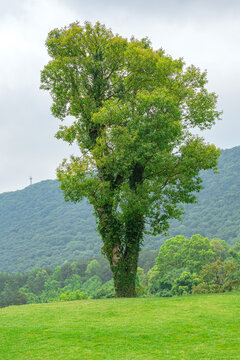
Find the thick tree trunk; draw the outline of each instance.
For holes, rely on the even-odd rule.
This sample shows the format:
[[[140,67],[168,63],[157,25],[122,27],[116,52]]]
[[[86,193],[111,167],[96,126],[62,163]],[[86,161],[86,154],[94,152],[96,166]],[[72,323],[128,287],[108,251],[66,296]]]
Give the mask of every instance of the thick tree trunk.
[[[114,285],[115,289],[116,297],[136,297],[136,290],[135,285],[137,270],[138,259],[139,251],[139,247],[135,244],[134,248],[126,248],[124,252],[116,259],[115,254],[113,257],[113,261],[111,267],[113,273]]]
[[[137,212],[130,214],[125,222],[120,222],[118,218],[115,217],[110,204],[105,204],[102,206],[97,206],[95,209],[99,219],[98,228],[104,244],[102,251],[106,256],[108,258],[113,275],[115,293],[116,297],[136,297],[136,291],[135,286],[139,253],[143,235],[144,223],[143,216]]]
[[[123,245],[115,246],[112,252],[112,258],[111,267],[113,274],[114,284],[116,295],[116,297],[136,297],[136,290],[135,286],[139,253],[140,249],[140,245],[142,238],[144,225],[143,218],[137,214],[135,216],[128,220],[125,226],[125,240]]]

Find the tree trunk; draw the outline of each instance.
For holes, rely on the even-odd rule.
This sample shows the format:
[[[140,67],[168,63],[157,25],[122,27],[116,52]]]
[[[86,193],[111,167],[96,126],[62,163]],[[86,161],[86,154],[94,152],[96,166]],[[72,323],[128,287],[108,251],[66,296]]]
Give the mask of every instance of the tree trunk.
[[[136,297],[136,290],[135,286],[139,253],[140,249],[140,245],[142,238],[144,225],[143,218],[136,213],[135,216],[128,220],[125,226],[125,238],[124,245],[119,245],[114,247],[112,253],[112,258],[111,267],[113,274],[114,284],[116,295],[116,297]]]
[[[113,259],[111,267],[113,273],[114,285],[116,297],[125,297],[129,298],[132,297],[136,297],[136,292],[135,283],[136,279],[137,269],[139,250],[139,246],[134,245],[134,248],[127,247],[124,252],[124,253],[119,256],[116,261],[116,255],[113,255]]]
[[[103,241],[104,245],[102,248],[102,252],[108,258],[113,276],[115,292],[116,297],[136,297],[136,291],[135,286],[140,245],[143,237],[144,221],[142,215],[136,212],[131,214],[128,218],[125,223],[121,223],[113,214],[110,204],[95,208],[99,218],[98,229]]]

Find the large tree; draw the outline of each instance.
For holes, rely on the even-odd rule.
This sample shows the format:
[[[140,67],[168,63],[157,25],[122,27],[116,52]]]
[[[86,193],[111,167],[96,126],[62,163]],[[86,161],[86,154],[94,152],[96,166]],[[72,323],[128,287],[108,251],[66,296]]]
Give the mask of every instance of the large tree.
[[[206,73],[193,66],[186,67],[182,59],[174,60],[161,49],[155,51],[147,38],[140,40],[133,38],[129,41],[113,33],[103,25],[86,23],[82,26],[77,22],[66,27],[49,32],[46,44],[51,59],[41,74],[41,88],[50,91],[53,100],[52,114],[61,120],[72,120],[70,125],[61,124],[56,136],[70,144],[77,143],[80,150],[79,157],[72,156],[70,161],[64,160],[57,173],[66,200],[78,202],[85,196],[93,206],[103,244],[102,251],[109,260],[115,284],[116,297],[135,297],[135,285],[138,257],[145,231],[155,234],[167,231],[170,219],[179,218],[182,213],[181,203],[190,203],[196,201],[196,194],[201,188],[201,180],[199,174],[202,169],[216,169],[219,150],[213,145],[205,144],[203,139],[191,133],[192,128],[209,129],[221,115],[216,109],[217,96],[206,89]]]

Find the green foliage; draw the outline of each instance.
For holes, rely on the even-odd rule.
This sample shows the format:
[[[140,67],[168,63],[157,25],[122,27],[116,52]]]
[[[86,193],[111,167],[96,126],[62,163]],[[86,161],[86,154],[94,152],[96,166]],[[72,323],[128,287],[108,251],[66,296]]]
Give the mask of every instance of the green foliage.
[[[110,280],[104,284],[95,292],[94,297],[94,298],[98,299],[103,298],[113,298],[115,297],[115,293],[113,281],[112,279]]]
[[[23,190],[9,193],[0,194],[0,219],[1,227],[0,250],[0,270],[10,272],[26,272],[37,267],[55,266],[63,264],[65,260],[70,261],[84,259],[86,263],[91,259],[99,255],[101,246],[98,234],[95,231],[95,222],[91,206],[84,201],[74,204],[64,202],[56,181],[49,180],[30,186]],[[198,204],[192,204],[186,207],[186,214],[181,224],[172,222],[168,233],[173,237],[179,233],[190,239],[197,231],[205,237],[223,239],[229,244],[234,244],[238,238],[240,223],[240,214],[239,210],[240,196],[239,172],[240,164],[240,146],[232,149],[222,150],[219,162],[220,174],[212,174],[206,171],[203,175],[203,189],[199,194]],[[147,271],[153,266],[157,255],[157,250],[150,252],[151,249],[158,249],[164,241],[164,237],[145,235],[144,247],[139,256],[139,266]],[[86,268],[83,261],[81,261],[79,272],[80,277],[84,275]],[[237,259],[240,247],[236,245],[236,250],[232,248]],[[144,254],[148,248],[148,253]]]
[[[95,275],[89,279],[84,283],[82,287],[83,291],[85,291],[90,297],[94,298],[95,294],[101,286],[102,284],[102,282],[99,276]]]
[[[195,273],[193,274],[189,272],[185,271],[183,272],[182,272],[181,276],[175,280],[172,289],[172,293],[180,296],[185,295],[191,294],[192,290],[192,287],[197,285],[199,282],[199,280],[196,274]]]
[[[177,236],[174,238],[168,239],[160,249],[158,257],[156,259],[156,266],[149,270],[148,274],[148,292],[153,295],[158,296],[168,296],[216,292],[229,291],[240,286],[240,277],[239,266],[233,256],[231,259],[231,251],[223,240],[217,239],[209,240],[199,235],[195,235],[189,240],[182,236]],[[224,254],[226,261],[222,260]],[[217,261],[213,261],[217,258]]]
[[[65,260],[71,261],[78,260],[83,258],[88,259],[100,254],[100,240],[95,230],[95,221],[91,214],[92,210],[91,206],[84,201],[80,204],[72,204],[64,202],[63,197],[56,181],[48,180],[30,186],[20,191],[0,194],[0,218],[1,228],[0,251],[0,270],[10,272],[26,272],[37,267],[41,267],[62,265]]]
[[[215,260],[220,259],[224,260],[228,257],[228,253],[229,247],[225,240],[217,239],[212,239],[210,243],[213,245],[215,256]]]
[[[238,254],[240,253],[240,240],[239,240],[232,246],[231,250]]]
[[[232,260],[224,262],[220,259],[215,262],[213,262],[204,266],[203,267],[200,274],[200,284],[193,287],[193,294],[206,293],[214,293],[221,292],[230,291],[234,288],[238,288],[240,285],[240,276],[239,265]]]
[[[70,114],[73,118],[71,126],[61,125],[55,137],[71,144],[75,142],[79,146],[81,157],[71,157],[69,162],[64,159],[57,172],[66,201],[80,202],[85,196],[93,206],[103,244],[102,251],[108,258],[113,275],[116,295],[120,297],[131,297],[136,295],[135,284],[139,252],[142,245],[144,233],[159,234],[164,233],[169,229],[169,219],[179,219],[183,211],[181,203],[192,203],[196,201],[196,194],[201,188],[200,170],[216,169],[218,156],[220,152],[214,145],[206,144],[201,137],[193,135],[193,128],[209,129],[222,114],[216,110],[217,96],[206,89],[207,80],[206,73],[193,66],[186,67],[182,59],[175,60],[165,54],[163,50],[154,50],[147,39],[139,40],[133,38],[129,41],[117,35],[98,22],[94,26],[87,22],[82,26],[77,22],[61,29],[55,29],[49,33],[46,44],[51,59],[41,72],[41,88],[50,91],[53,100],[52,113],[63,122]]]
[[[82,281],[81,277],[77,274],[72,274],[71,277],[67,278],[64,282],[64,290],[75,291],[78,289],[80,289],[82,285]]]
[[[49,299],[57,299],[59,295],[61,287],[61,283],[60,282],[56,280],[51,276],[46,279],[44,286],[44,290],[41,295],[41,298],[42,302],[48,302]]]
[[[228,244],[234,244],[239,238],[239,227],[240,211],[239,207],[240,199],[240,183],[239,178],[240,160],[240,146],[231,149],[223,150],[221,152],[218,165],[219,173],[215,174],[208,172],[202,173],[203,184],[204,188],[200,193],[198,197],[198,204],[186,205],[185,209],[186,214],[181,224],[174,221],[171,224],[170,236],[174,236],[180,234],[189,237],[196,233],[202,234],[204,237],[224,239]]]
[[[107,260],[102,258],[92,260],[75,262],[71,263],[65,262],[62,266],[58,266],[54,269],[48,268],[43,269],[37,268],[23,275],[19,273],[15,274],[0,273],[0,307],[3,307],[16,304],[53,302],[73,300],[77,300],[77,296],[97,299],[104,298],[111,298],[115,297],[115,292],[114,285],[109,266]],[[188,268],[173,266],[166,263],[166,271],[163,273],[157,264],[148,270],[148,265],[145,269],[138,267],[136,279],[136,294],[140,297],[171,297],[175,295],[184,295],[193,293],[226,292],[240,287],[240,264],[235,258],[237,246],[231,248],[227,248],[226,259],[224,262],[220,257],[217,261],[213,260],[217,257],[215,251],[212,257],[208,259],[208,264],[202,266],[197,274],[190,272]],[[206,242],[203,237],[196,235],[192,244],[193,246],[189,246],[189,251],[183,252],[182,256],[181,265],[188,264],[188,257],[193,249],[198,250],[201,254],[202,248]],[[176,247],[176,239],[171,239],[161,247],[159,254],[164,253],[166,246],[173,248],[173,242]],[[149,260],[152,256],[152,252],[142,252],[142,262],[149,265]],[[223,241],[218,239],[216,243],[225,245]],[[206,246],[202,253],[206,254]],[[177,240],[182,239],[182,237],[177,237]],[[144,261],[144,253],[147,257]],[[163,247],[164,252],[160,252]],[[159,261],[159,257],[155,260]]]
[[[144,271],[147,271],[155,265],[155,260],[158,254],[158,251],[156,250],[142,250],[139,255],[139,257],[138,264],[140,268],[144,269]]]
[[[26,304],[27,302],[27,295],[20,291],[15,282],[14,279],[11,279],[11,280],[7,282],[4,288],[0,295],[0,307],[3,307],[11,305],[19,305]]]
[[[25,288],[30,292],[36,295],[40,295],[44,288],[45,282],[47,278],[48,275],[46,271],[47,270],[35,269],[31,271],[28,277],[27,284],[26,282]]]
[[[182,236],[179,235],[175,237],[167,240],[161,248],[158,256],[156,260],[157,267],[160,274],[163,275],[173,269],[178,269],[187,268],[191,273],[195,272],[199,272],[202,266],[208,263],[214,259],[214,254],[213,247],[208,239],[203,237],[200,235],[193,235],[190,240]]]
[[[82,292],[79,290],[73,291],[69,291],[69,290],[66,292],[61,294],[60,297],[60,301],[70,301],[83,300],[88,298],[88,295],[86,293]]]

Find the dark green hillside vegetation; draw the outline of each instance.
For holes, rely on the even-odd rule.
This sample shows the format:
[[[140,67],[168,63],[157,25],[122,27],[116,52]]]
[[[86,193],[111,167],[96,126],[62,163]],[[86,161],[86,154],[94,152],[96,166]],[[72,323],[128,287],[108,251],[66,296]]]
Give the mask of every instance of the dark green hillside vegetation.
[[[66,203],[56,181],[48,180],[28,187],[20,191],[0,194],[0,271],[11,272],[25,272],[37,266],[41,267],[62,265],[65,260],[69,261],[92,258],[100,255],[101,243],[95,230],[96,226],[91,207],[84,201],[78,204]],[[186,207],[186,213],[183,222],[172,222],[168,237],[180,234],[189,238],[196,233],[212,238],[216,237],[225,240],[228,244],[233,244],[239,239],[240,225],[240,146],[235,148],[222,151],[219,162],[219,174],[212,174],[208,172],[203,172],[203,189],[198,196],[199,202]],[[144,244],[144,250],[158,249],[165,238],[146,236]]]
[[[189,237],[196,233],[212,238],[215,237],[223,239],[231,245],[240,239],[240,146],[230,149],[222,150],[218,166],[219,170],[219,174],[214,174],[210,172],[203,172],[202,176],[204,188],[198,196],[198,204],[185,205],[186,214],[182,223],[176,222],[172,222],[170,230],[171,237],[180,234]]]
[[[80,204],[73,205],[64,201],[60,190],[56,181],[48,180],[30,186],[20,191],[5,193],[0,195],[0,271],[14,272],[18,271],[23,272],[38,266],[43,267],[48,265],[55,266],[63,263],[66,259],[70,261],[82,258],[91,258],[100,253],[100,242],[95,231],[95,222],[92,214],[92,208],[84,201]]]
[[[92,207],[84,200],[79,204],[65,203],[57,181],[48,180],[29,186],[23,190],[0,194],[0,271],[9,272],[25,272],[38,266],[41,267],[62,265],[66,260],[70,261],[82,259],[90,259],[100,255],[101,244],[99,236],[95,230],[96,226],[95,220],[92,214]],[[160,244],[158,241],[158,248]]]

